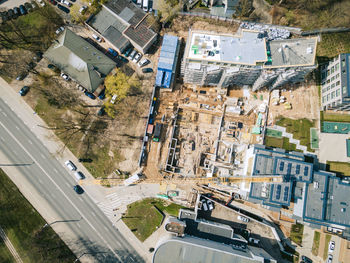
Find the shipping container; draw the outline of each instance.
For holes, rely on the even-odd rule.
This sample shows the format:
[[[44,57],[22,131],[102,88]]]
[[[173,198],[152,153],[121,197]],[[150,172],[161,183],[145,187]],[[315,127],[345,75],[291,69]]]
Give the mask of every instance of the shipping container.
[[[162,124],[161,123],[157,123],[155,129],[153,139],[153,141],[158,142],[159,142],[161,134],[162,126]]]

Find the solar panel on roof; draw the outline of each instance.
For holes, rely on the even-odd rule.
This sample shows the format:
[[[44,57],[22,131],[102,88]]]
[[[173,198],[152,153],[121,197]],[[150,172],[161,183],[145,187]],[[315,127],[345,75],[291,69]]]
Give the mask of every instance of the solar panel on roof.
[[[288,163],[287,174],[290,174],[291,173],[292,163]]]
[[[300,172],[300,167],[299,163],[296,167],[296,174],[299,174]]]
[[[284,191],[284,196],[283,200],[286,202],[288,200],[288,196],[289,194],[287,190],[285,193]]]
[[[307,176],[308,174],[309,167],[307,166],[305,167],[304,168],[304,176]]]

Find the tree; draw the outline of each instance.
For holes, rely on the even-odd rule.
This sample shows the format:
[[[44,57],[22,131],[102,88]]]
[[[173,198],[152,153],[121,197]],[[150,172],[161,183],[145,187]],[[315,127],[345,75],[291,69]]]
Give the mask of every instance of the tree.
[[[159,0],[158,3],[158,9],[161,14],[161,18],[160,21],[164,23],[172,19],[181,9],[181,2],[180,2],[176,0]]]

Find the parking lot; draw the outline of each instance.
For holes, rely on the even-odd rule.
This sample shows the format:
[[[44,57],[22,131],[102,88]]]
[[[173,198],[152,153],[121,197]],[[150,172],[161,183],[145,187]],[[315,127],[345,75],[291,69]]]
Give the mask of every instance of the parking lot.
[[[4,0],[0,2],[0,7],[1,11],[4,11],[12,8],[17,7],[24,4],[26,2],[31,2],[27,0]]]

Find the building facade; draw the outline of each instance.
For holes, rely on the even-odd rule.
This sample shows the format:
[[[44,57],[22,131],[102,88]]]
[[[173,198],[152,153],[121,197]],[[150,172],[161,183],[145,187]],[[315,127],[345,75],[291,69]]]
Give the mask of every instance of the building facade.
[[[350,53],[343,53],[345,54],[340,54],[325,65],[321,66],[321,94],[322,108],[325,110],[343,110],[347,111],[350,110]]]
[[[267,41],[265,34],[260,32],[242,29],[236,35],[224,34],[219,34],[211,32],[197,31],[190,30],[185,50],[184,58],[182,64],[182,73],[184,77],[184,82],[202,86],[216,86],[220,88],[224,88],[234,85],[249,85],[255,90],[265,87],[272,89],[285,85],[287,83],[296,83],[304,81],[306,75],[316,68],[316,64],[315,60],[317,40],[316,38],[308,38],[277,40]]]

